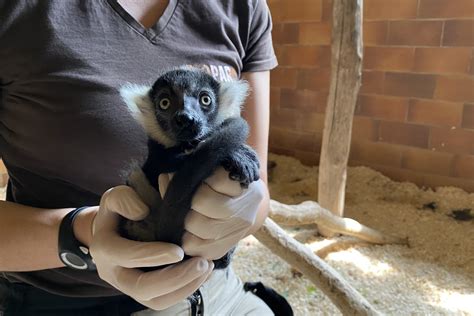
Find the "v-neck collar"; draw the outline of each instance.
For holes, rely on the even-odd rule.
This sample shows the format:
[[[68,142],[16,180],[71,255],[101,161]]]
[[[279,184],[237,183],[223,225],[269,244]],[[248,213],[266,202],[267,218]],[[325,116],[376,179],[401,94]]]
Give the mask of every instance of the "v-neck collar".
[[[156,43],[157,39],[160,34],[166,27],[170,21],[175,11],[178,4],[179,0],[169,0],[168,6],[167,6],[162,15],[154,25],[149,28],[146,28],[132,17],[118,2],[118,0],[107,0],[116,13],[120,15],[123,20],[139,33],[149,40],[149,42]]]

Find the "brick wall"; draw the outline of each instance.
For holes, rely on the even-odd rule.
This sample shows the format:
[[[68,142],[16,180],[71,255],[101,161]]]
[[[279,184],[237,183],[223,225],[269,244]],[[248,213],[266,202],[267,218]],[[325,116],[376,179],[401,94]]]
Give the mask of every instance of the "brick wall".
[[[474,0],[364,0],[364,50],[363,83],[358,100],[354,121],[350,165],[368,165],[397,180],[407,180],[426,186],[455,185],[474,193]],[[274,44],[280,65],[271,75],[271,121],[270,148],[273,152],[292,155],[309,164],[318,164],[330,72],[330,52],[332,8],[331,0],[267,0],[273,15],[274,27],[273,34]]]

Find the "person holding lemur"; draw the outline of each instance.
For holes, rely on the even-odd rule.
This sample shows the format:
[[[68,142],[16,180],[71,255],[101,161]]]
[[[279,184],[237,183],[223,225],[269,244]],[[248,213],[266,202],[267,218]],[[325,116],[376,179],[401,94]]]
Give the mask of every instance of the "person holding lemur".
[[[269,313],[269,308],[251,293],[227,295],[236,299],[219,302],[215,289],[221,290],[221,296],[238,289],[240,281],[230,269],[219,275],[213,272],[212,259],[225,254],[240,239],[258,229],[266,216],[269,200],[266,185],[266,172],[269,101],[269,70],[277,65],[271,42],[271,20],[265,0],[194,1],[188,0],[133,1],[129,0],[73,1],[10,1],[0,0],[0,152],[10,175],[7,202],[0,202],[0,278],[0,305],[7,315],[126,315],[149,308],[174,314],[187,313],[197,305],[184,300],[199,288],[209,290],[202,298],[209,314],[214,307],[231,314],[236,309],[243,313]],[[146,135],[127,111],[117,89],[127,82],[150,83],[161,71],[183,65],[192,65],[205,69],[220,82],[240,78],[248,80],[252,92],[246,103],[243,114],[250,126],[249,144],[255,148],[261,164],[260,179],[244,191],[221,170],[206,181],[195,196],[192,209],[186,219],[182,247],[160,242],[137,242],[122,238],[115,232],[119,215],[138,221],[146,216],[148,209],[131,188],[126,186],[121,171],[146,153]],[[167,268],[145,273],[138,268],[170,264]],[[76,249],[65,249],[79,241],[84,247]],[[229,216],[215,219],[223,207]],[[193,253],[193,258],[181,262],[184,253]],[[87,250],[89,248],[97,267],[96,272]],[[168,175],[161,175],[160,181],[165,187]]]

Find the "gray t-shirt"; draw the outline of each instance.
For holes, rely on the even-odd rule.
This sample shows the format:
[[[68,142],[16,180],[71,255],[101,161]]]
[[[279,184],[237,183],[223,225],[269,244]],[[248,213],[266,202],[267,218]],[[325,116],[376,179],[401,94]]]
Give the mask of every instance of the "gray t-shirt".
[[[10,180],[8,199],[21,204],[42,208],[74,207],[99,204],[100,195],[109,188],[124,183],[122,173],[132,161],[140,159],[146,154],[146,135],[129,114],[118,93],[118,88],[127,82],[140,83],[152,83],[160,73],[170,68],[186,64],[203,67],[219,80],[233,80],[243,72],[270,70],[277,65],[271,41],[271,20],[265,0],[170,0],[169,5],[155,26],[145,29],[138,23],[114,0],[47,0],[0,0],[0,155],[8,168]],[[29,283],[54,293],[71,296],[104,296],[119,294],[93,273],[61,268],[23,273],[2,273],[8,280]]]

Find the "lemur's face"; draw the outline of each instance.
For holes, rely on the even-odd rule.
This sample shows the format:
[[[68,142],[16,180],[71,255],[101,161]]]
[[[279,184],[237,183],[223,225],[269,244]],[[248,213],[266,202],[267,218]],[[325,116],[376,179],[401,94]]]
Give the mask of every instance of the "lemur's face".
[[[204,71],[196,68],[184,67],[170,71],[159,77],[152,87],[133,84],[126,84],[120,88],[120,93],[133,117],[140,123],[150,138],[168,148],[173,146],[186,145],[183,147],[194,147],[218,126],[228,118],[240,116],[241,107],[247,95],[248,89],[247,83],[241,80],[229,82],[219,82]]]
[[[205,138],[208,133],[214,128],[218,111],[219,93],[219,83],[206,73],[201,71],[191,72],[183,70],[176,70],[167,73],[159,78],[154,84],[149,93],[149,96],[154,106],[156,119],[158,123],[169,138],[173,139],[178,144],[189,143],[187,144],[195,145]]]

